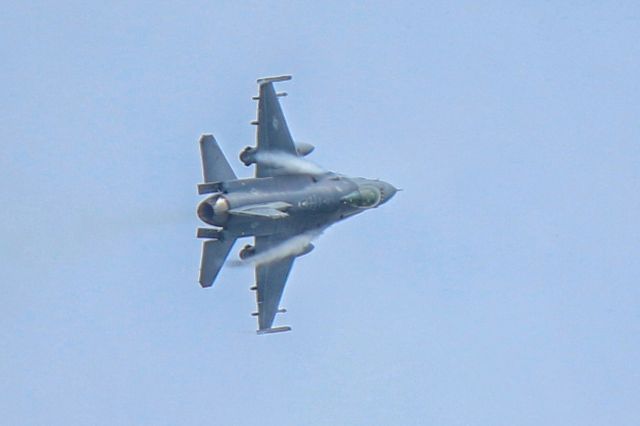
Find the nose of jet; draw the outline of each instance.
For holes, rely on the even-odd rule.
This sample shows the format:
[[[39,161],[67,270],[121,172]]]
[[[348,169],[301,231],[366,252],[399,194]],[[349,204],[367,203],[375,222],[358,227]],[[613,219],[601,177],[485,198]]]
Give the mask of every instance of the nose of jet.
[[[379,182],[379,187],[381,194],[381,200],[380,204],[384,203],[391,199],[399,189],[396,188],[392,185],[386,182],[382,181]]]

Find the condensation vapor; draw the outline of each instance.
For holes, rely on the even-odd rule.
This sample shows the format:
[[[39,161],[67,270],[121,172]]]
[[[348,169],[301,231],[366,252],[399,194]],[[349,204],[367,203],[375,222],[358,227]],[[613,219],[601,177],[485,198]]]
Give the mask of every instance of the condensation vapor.
[[[272,167],[285,169],[287,171],[295,173],[302,173],[306,174],[317,175],[326,173],[326,170],[311,161],[293,155],[282,153],[272,153],[274,152],[262,153],[258,152],[256,155],[256,161],[261,164]]]
[[[258,253],[246,259],[232,262],[233,266],[257,265],[257,266],[271,263],[292,256],[296,256],[302,254],[308,247],[311,242],[321,234],[321,231],[314,231],[301,234],[288,239],[277,245],[261,253]]]

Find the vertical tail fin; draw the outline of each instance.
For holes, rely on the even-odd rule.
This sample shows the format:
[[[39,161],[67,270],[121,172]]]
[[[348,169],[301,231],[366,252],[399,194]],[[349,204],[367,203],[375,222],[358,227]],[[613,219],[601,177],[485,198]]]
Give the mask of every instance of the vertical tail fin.
[[[230,239],[212,240],[208,240],[203,243],[199,281],[202,287],[211,287],[216,278],[223,266],[225,261],[235,242],[235,238],[228,238]]]
[[[210,134],[203,134],[200,138],[200,145],[202,160],[203,175],[205,183],[214,182],[233,180],[238,179],[232,169],[214,137]]]

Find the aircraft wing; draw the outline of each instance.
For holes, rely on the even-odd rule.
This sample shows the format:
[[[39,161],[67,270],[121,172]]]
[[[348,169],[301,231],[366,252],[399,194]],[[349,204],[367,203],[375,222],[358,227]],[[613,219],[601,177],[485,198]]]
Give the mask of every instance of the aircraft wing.
[[[259,88],[258,105],[257,136],[257,150],[260,155],[273,154],[298,156],[294,142],[291,136],[283,113],[279,103],[278,96],[273,86],[273,82],[290,80],[292,76],[282,76],[280,77],[264,78],[258,80]],[[256,177],[270,177],[282,174],[281,169],[258,162],[256,165]]]
[[[295,258],[293,255],[285,258],[268,263],[256,265],[255,271],[256,281],[256,289],[258,325],[257,333],[261,334],[285,331],[289,331],[291,327],[280,327],[272,328],[275,316],[279,312],[285,312],[278,307],[283,294],[284,288]],[[286,238],[279,236],[268,236],[264,237],[255,237],[255,247],[258,252],[266,250],[283,242]]]

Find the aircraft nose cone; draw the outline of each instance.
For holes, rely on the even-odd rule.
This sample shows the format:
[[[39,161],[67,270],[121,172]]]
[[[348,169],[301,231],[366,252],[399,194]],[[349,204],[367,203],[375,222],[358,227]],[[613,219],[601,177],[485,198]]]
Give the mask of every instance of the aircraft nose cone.
[[[391,199],[399,189],[396,188],[392,185],[386,182],[380,182],[380,186],[381,196],[382,198],[381,203],[384,203]]]

